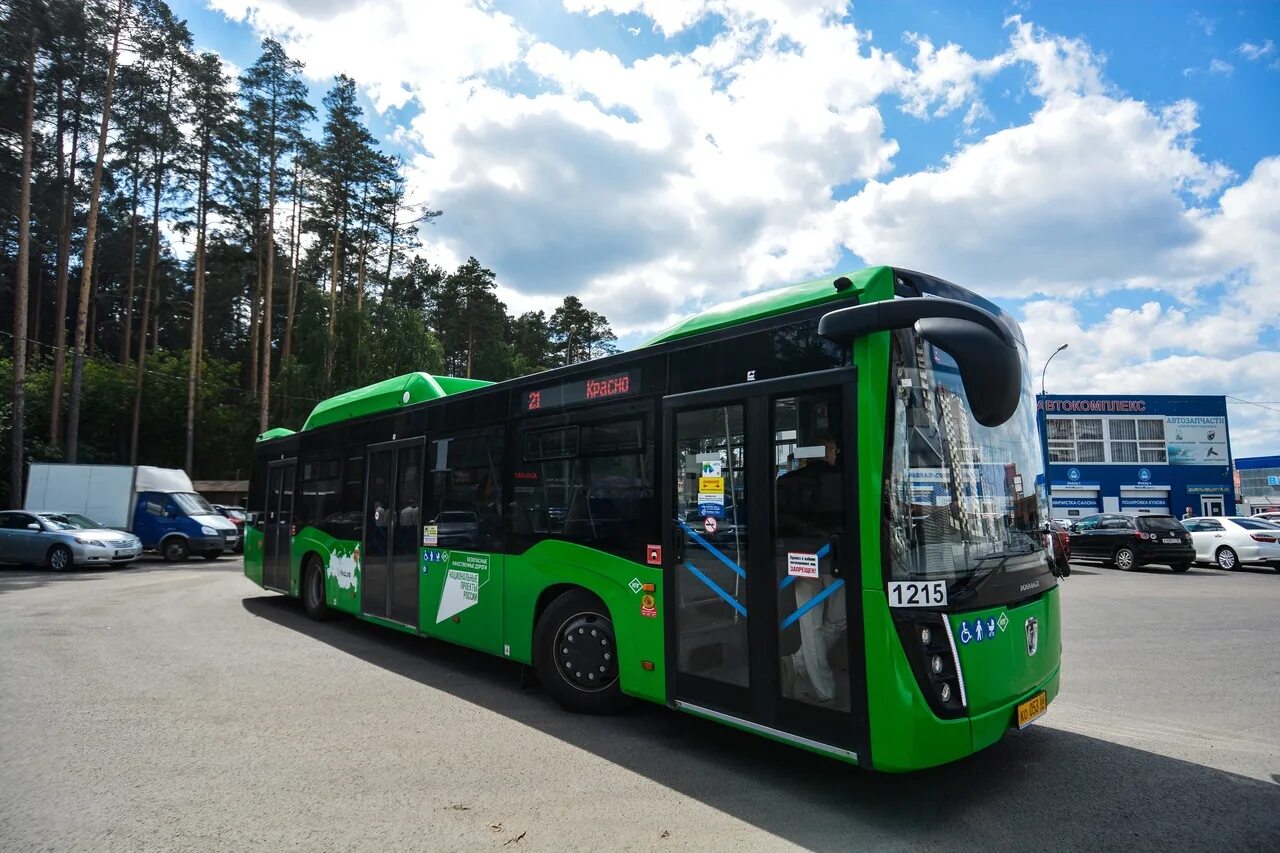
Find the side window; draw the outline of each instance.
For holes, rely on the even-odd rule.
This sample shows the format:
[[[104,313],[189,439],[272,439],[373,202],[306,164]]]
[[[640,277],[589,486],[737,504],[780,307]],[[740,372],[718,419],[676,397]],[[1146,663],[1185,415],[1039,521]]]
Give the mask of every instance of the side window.
[[[337,538],[351,538],[343,531],[338,498],[341,486],[340,473],[341,460],[334,454],[326,454],[309,458],[297,467],[297,491],[293,500],[300,526],[312,525]],[[295,486],[291,483],[282,481],[282,490],[286,493]]]
[[[145,504],[145,510],[147,514],[158,517],[164,515],[165,506],[161,503],[153,500],[148,500]]]
[[[1199,531],[1222,531],[1225,529],[1219,521],[1207,519],[1200,522],[1198,527]]]
[[[1099,516],[1088,516],[1077,522],[1077,528],[1081,531],[1089,531],[1098,528]]]
[[[21,530],[27,530],[29,525],[33,523],[38,523],[37,519],[33,516],[23,513],[13,513],[10,517],[10,529]]]
[[[1191,521],[1190,520],[1182,522],[1184,528],[1189,532],[1197,532],[1201,529],[1199,522]]]
[[[502,551],[503,506],[502,483],[504,432],[502,425],[480,429],[460,431],[452,435],[432,438],[427,447],[427,477],[424,501],[425,508],[424,525],[434,528],[439,547],[493,551]]]
[[[633,416],[547,428],[520,428],[509,525],[514,548],[522,550],[542,538],[558,538],[577,542],[634,560],[640,559],[646,545],[656,540],[653,479],[653,445],[646,415]]]

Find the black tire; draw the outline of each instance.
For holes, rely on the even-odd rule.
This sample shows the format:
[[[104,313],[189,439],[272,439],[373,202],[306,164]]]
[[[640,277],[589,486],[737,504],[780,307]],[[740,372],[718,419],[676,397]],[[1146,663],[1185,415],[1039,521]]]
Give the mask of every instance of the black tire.
[[[1186,573],[1191,567],[1192,563],[1181,563],[1170,565],[1174,573]]]
[[[1113,564],[1122,571],[1132,571],[1138,567],[1138,562],[1136,553],[1133,549],[1126,546],[1123,546],[1117,549],[1113,557]]]
[[[167,562],[182,562],[187,560],[190,555],[190,551],[186,541],[179,537],[173,537],[162,542],[160,550],[164,560]]]
[[[53,571],[66,571],[74,568],[74,557],[70,548],[64,545],[57,544],[51,547],[48,552],[46,558],[46,566]]]
[[[1230,571],[1238,568],[1239,564],[1238,556],[1234,550],[1226,545],[1218,549],[1215,553],[1215,563],[1218,568],[1225,571]]]
[[[620,689],[616,639],[608,610],[596,596],[582,589],[575,589],[562,594],[548,605],[538,620],[534,633],[533,663],[543,689],[565,709],[572,712],[603,715],[615,712],[626,704],[626,698]]]
[[[335,614],[328,606],[326,601],[324,571],[319,559],[313,556],[308,559],[303,570],[303,579],[301,587],[301,595],[304,611],[309,618],[318,621],[328,621],[334,618]]]
[[[222,556],[222,551],[215,551],[213,552],[207,552],[202,555],[206,561],[213,561],[217,559]]]

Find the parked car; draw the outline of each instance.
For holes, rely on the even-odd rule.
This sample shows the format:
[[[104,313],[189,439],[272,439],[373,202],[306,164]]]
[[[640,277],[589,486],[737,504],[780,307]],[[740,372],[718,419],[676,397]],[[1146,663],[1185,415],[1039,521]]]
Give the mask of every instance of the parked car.
[[[217,504],[212,504],[213,509],[233,523],[237,527],[238,537],[233,550],[237,553],[242,553],[244,548],[244,535],[247,512],[243,507]]]
[[[1280,524],[1280,511],[1265,511],[1267,512],[1258,513],[1250,517],[1262,520],[1272,523]]]
[[[1050,521],[1051,534],[1053,538],[1053,552],[1058,575],[1062,577],[1070,576],[1071,547],[1069,526],[1058,521]]]
[[[201,495],[196,493],[185,471],[141,466],[88,465],[61,463],[34,463],[30,467],[24,509],[30,512],[60,512],[75,511],[101,521],[104,527],[136,535],[147,550],[155,550],[169,561],[184,561],[194,554],[212,560],[238,544],[241,535],[235,524],[215,511]]]
[[[48,512],[0,511],[0,562],[43,565],[57,572],[80,565],[106,564],[117,568],[137,559],[142,550],[142,543],[136,535],[107,528],[82,515]]]
[[[1267,564],[1280,572],[1280,526],[1257,517],[1235,517],[1197,517],[1184,520],[1183,524],[1191,532],[1197,561],[1212,564],[1223,570],[1232,570],[1243,564]]]
[[[1101,560],[1106,564],[1128,571],[1143,565],[1154,564],[1168,565],[1176,572],[1186,572],[1195,560],[1195,551],[1190,533],[1171,515],[1143,515],[1135,517],[1106,513],[1086,516],[1071,526],[1070,545],[1075,559]]]

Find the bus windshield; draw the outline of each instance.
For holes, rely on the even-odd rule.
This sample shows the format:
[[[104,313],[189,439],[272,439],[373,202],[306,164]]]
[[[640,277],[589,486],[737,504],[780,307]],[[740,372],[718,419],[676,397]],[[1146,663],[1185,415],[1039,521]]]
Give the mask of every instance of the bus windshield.
[[[886,479],[885,527],[891,578],[898,580],[944,579],[959,583],[959,589],[973,588],[992,575],[1019,572],[1043,573],[1049,569],[1046,557],[1044,472],[1036,430],[1034,401],[1025,368],[1018,409],[1009,421],[993,429],[978,424],[971,414],[956,364],[946,353],[909,331],[894,334],[891,386],[890,474]]]

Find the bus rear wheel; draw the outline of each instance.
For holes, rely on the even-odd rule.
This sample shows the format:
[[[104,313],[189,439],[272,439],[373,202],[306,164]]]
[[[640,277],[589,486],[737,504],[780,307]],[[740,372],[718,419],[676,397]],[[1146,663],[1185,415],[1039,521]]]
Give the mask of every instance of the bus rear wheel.
[[[534,666],[543,687],[564,709],[577,713],[609,714],[624,706],[625,698],[620,689],[616,638],[608,610],[596,596],[582,589],[575,589],[560,595],[542,613],[534,632]]]
[[[327,606],[325,587],[325,575],[320,560],[313,555],[306,562],[303,573],[302,596],[304,611],[309,618],[318,621],[330,621],[334,616],[334,612]]]

